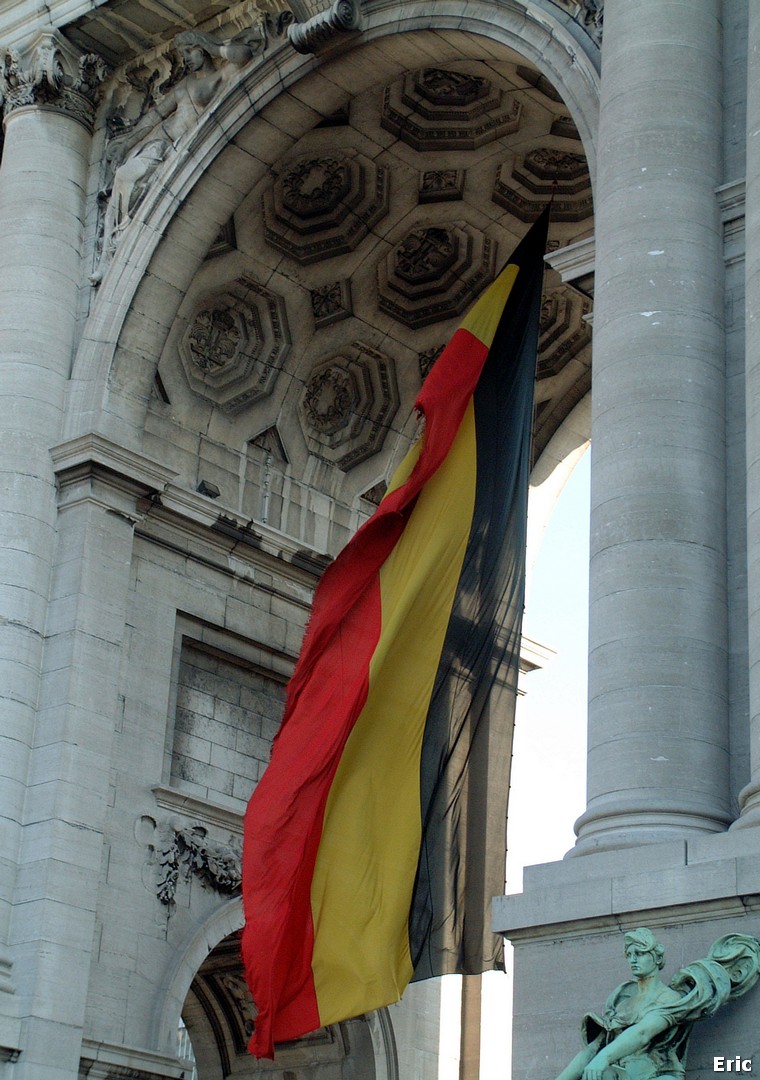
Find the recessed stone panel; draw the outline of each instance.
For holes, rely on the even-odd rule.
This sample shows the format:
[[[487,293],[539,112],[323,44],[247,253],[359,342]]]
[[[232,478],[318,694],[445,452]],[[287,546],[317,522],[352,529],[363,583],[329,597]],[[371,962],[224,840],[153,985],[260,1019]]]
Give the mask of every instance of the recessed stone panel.
[[[229,413],[237,412],[269,394],[290,348],[290,337],[283,298],[245,275],[226,287],[200,300],[179,343],[179,356],[184,373],[193,391]]]
[[[314,322],[317,329],[328,326],[349,317],[353,313],[349,279],[342,279],[313,289],[310,293]]]
[[[420,176],[418,199],[419,203],[426,203],[462,200],[464,189],[465,170],[441,169],[422,172]]]
[[[303,264],[352,251],[387,212],[389,195],[387,171],[357,151],[343,151],[335,154],[311,154],[289,163],[275,182],[265,193],[263,201],[265,236],[269,244]]]
[[[461,314],[493,276],[496,246],[491,239],[465,222],[450,222],[443,225],[413,229],[395,246],[378,266],[378,302],[380,309],[407,326],[417,328]]]
[[[305,385],[299,405],[299,414],[309,450],[314,454],[346,471],[380,450],[399,405],[399,397],[393,360],[358,340],[315,367]]]
[[[408,73],[384,89],[381,125],[416,150],[471,150],[486,144],[505,134],[516,131],[520,121],[520,104],[514,96],[506,93],[487,78],[460,71],[435,68],[428,68],[412,73]]]
[[[581,222],[593,214],[593,204],[590,177],[584,155],[546,147],[538,147],[521,156],[513,156],[503,162],[498,171],[492,199],[526,223],[536,220],[541,211],[553,196],[552,221]]]

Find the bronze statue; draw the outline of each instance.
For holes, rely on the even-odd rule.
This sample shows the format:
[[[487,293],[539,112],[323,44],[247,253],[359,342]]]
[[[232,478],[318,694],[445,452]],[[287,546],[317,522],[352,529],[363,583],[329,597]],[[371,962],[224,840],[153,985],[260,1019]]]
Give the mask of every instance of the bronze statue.
[[[557,1080],[677,1080],[684,1076],[687,1045],[693,1023],[711,1015],[724,1003],[745,993],[754,985],[760,973],[760,942],[746,935],[730,934],[716,940],[705,960],[697,961],[680,970],[667,986],[658,975],[664,964],[664,949],[649,929],[641,928],[625,934],[625,954],[634,978],[618,987],[609,997],[602,1018],[589,1013],[584,1017],[582,1031],[586,1045],[560,1074]]]

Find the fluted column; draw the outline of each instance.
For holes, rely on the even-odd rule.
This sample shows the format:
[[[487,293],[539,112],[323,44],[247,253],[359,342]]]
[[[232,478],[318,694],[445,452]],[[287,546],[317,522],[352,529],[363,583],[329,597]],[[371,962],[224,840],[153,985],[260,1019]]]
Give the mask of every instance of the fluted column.
[[[745,239],[746,327],[747,523],[748,617],[750,735],[750,758],[751,780],[740,796],[742,811],[738,826],[760,824],[760,5],[750,2],[748,14],[747,152],[746,167]]]
[[[719,183],[721,62],[719,0],[606,0],[596,210],[596,277],[593,366],[588,805],[579,822],[577,852],[669,839],[725,828],[730,819],[728,792],[722,248],[715,189]]]
[[[0,49],[0,98],[4,107],[4,145],[0,175],[0,226],[2,269],[0,280],[0,501],[2,532],[0,543],[0,711],[0,990],[12,991],[13,976],[6,964],[6,977],[2,975],[36,707],[38,701],[43,640],[52,561],[55,550],[56,497],[50,447],[58,440],[74,343],[80,270],[82,223],[94,91],[105,71],[96,57],[77,57],[59,35],[46,31],[20,51]]]

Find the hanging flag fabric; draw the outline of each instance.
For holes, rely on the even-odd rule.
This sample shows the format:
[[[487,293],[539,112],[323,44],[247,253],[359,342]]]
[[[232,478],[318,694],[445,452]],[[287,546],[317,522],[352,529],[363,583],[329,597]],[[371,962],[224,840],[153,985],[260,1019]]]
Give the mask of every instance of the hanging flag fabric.
[[[284,720],[273,745],[271,761],[251,798],[246,815],[243,854],[243,965],[258,1011],[250,1047],[254,1055],[272,1057],[275,1043],[398,1001],[410,980],[455,972],[471,974],[501,966],[501,940],[490,932],[490,898],[503,891],[507,794],[523,600],[525,528],[534,377],[548,211],[543,211],[506,266],[471,310],[433,367],[416,402],[425,419],[424,435],[403,461],[379,507],[324,574],[315,594],[312,615],[287,696]]]

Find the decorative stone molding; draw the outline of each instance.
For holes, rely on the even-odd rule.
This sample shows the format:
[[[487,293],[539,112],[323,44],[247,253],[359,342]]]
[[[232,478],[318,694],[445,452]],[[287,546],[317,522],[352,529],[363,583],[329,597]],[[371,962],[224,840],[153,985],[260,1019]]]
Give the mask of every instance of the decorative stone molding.
[[[264,195],[265,237],[269,244],[305,265],[322,259],[352,251],[387,212],[389,196],[387,170],[357,151],[341,151],[340,155],[306,156],[289,163],[273,185]]]
[[[525,66],[517,66],[516,70],[516,74],[522,79],[539,91],[548,101],[561,104],[563,100],[560,94],[548,78],[533,68]]]
[[[5,117],[22,106],[43,105],[59,109],[92,130],[99,88],[109,73],[105,62],[94,53],[80,54],[56,31],[40,32],[26,50],[3,49],[0,64],[0,103]]]
[[[447,201],[457,201],[463,198],[465,174],[465,170],[446,169],[426,171],[420,174],[418,197],[419,204]]]
[[[174,907],[178,881],[181,874],[186,882],[194,875],[206,886],[224,895],[234,895],[239,892],[241,884],[241,851],[236,845],[215,843],[207,839],[207,830],[200,824],[183,829],[174,827],[168,844],[157,852],[160,876],[156,893],[160,902],[168,907]]]
[[[399,397],[393,360],[358,340],[315,368],[305,385],[299,405],[299,415],[310,452],[346,471],[380,450],[399,405]]]
[[[417,328],[461,314],[493,276],[497,246],[491,239],[465,222],[460,221],[438,226],[411,230],[389,253],[378,267],[378,302],[380,309],[408,327]]]
[[[506,94],[488,79],[459,71],[436,68],[428,68],[409,73],[385,88],[383,102],[381,126],[417,150],[468,150],[477,148],[518,129],[520,121],[520,105],[516,98]]]
[[[149,1050],[121,1045],[115,1045],[83,1038],[78,1080],[185,1080],[189,1073],[188,1067],[190,1063],[182,1060],[173,1055],[164,1055]]]
[[[315,325],[317,329],[330,325],[349,317],[352,313],[352,303],[349,279],[344,279],[313,289],[310,294]]]
[[[360,5],[358,0],[336,0],[321,11],[317,11],[304,21],[297,21],[288,27],[288,37],[294,49],[300,53],[307,54],[317,52],[345,33],[360,30]],[[291,7],[298,18],[298,11],[305,15],[312,5],[302,0],[300,3],[291,3]]]
[[[537,378],[544,379],[555,376],[583,349],[591,343],[591,329],[585,318],[591,310],[591,301],[571,287],[563,285],[552,290],[544,296],[542,305],[538,353]]]
[[[576,141],[580,141],[580,136],[577,127],[572,119],[569,115],[563,115],[555,118],[552,123],[550,130],[550,134],[561,138],[572,139]]]
[[[179,344],[179,356],[187,380],[194,392],[229,413],[235,413],[268,395],[272,390],[291,345],[284,299],[247,276],[243,276],[224,289],[200,300]]]
[[[577,223],[590,217],[593,212],[591,184],[586,160],[583,154],[573,153],[551,147],[538,147],[521,156],[512,156],[500,166],[493,191],[493,201],[511,212],[525,223],[535,221],[546,204],[554,196],[552,207],[552,220]]]

